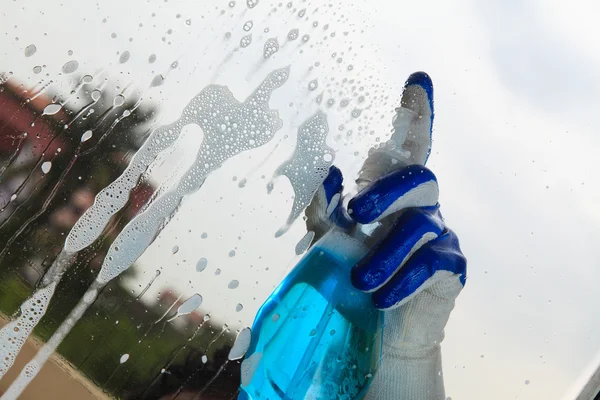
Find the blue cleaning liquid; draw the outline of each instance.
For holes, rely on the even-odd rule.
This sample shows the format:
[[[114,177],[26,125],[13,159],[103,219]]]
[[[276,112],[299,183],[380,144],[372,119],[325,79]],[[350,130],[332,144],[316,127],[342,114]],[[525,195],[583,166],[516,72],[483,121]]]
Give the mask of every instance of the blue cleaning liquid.
[[[350,281],[350,270],[366,252],[361,242],[340,231],[334,230],[329,233],[312,248],[270,296],[257,313],[252,329],[252,341],[242,365],[242,384],[238,400],[298,400],[302,399],[335,400],[350,400],[361,399],[367,390],[381,359],[383,314],[372,306],[370,295],[359,291],[353,287]]]

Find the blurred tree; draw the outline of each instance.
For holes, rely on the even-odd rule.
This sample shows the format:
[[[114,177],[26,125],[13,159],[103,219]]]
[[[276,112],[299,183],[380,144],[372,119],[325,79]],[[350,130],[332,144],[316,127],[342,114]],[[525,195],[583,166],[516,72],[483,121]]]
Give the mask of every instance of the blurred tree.
[[[88,77],[80,77],[81,88],[64,96],[59,93],[49,95],[51,88],[36,92],[28,91],[12,77],[0,80],[0,312],[6,319],[17,314],[21,303],[30,296],[63,246],[66,236],[77,220],[93,202],[95,195],[121,174],[134,154],[148,136],[157,110],[154,106],[141,102],[139,97],[108,90],[99,90]],[[179,385],[185,390],[201,388],[221,367],[234,336],[229,330],[214,326],[209,320],[198,330],[198,320],[187,316],[187,324],[182,328],[169,323],[157,324],[157,320],[171,304],[160,303],[149,309],[120,284],[122,276],[107,286],[58,349],[59,353],[100,387],[117,397],[156,398]],[[101,237],[91,246],[81,251],[61,281],[47,312],[33,333],[43,340],[48,339],[83,295],[95,277],[114,238],[157,190],[144,181],[139,182],[131,194],[127,205],[113,217]],[[239,365],[231,363],[207,393],[216,393],[214,398],[230,398],[239,384]],[[125,363],[120,363],[121,355],[133,352],[138,353]],[[57,112],[48,112],[48,105],[64,103]],[[198,363],[198,354],[205,355],[212,361]],[[136,269],[130,268],[125,274],[133,274]]]

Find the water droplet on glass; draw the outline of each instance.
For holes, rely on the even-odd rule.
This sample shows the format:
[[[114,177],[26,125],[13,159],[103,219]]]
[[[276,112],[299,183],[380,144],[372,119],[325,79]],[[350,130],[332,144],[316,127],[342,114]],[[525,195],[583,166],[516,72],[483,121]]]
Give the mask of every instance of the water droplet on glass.
[[[310,81],[308,85],[308,89],[311,91],[313,91],[317,89],[318,87],[318,81],[319,80],[315,79],[311,81]]]
[[[239,302],[236,306],[235,310],[237,311],[235,312],[239,312],[243,310],[243,305],[240,303]]]
[[[272,320],[273,322],[277,322],[280,318],[280,315],[277,313],[272,316]]]
[[[151,54],[148,59],[149,64],[150,63],[154,63],[155,62],[157,57],[156,56],[155,54]]]
[[[43,173],[46,174],[50,171],[52,166],[52,162],[51,161],[47,161],[43,163],[42,162],[41,168]]]
[[[235,1],[230,1],[228,5],[229,5],[230,8],[234,8],[236,3]]]
[[[94,90],[93,92],[92,90],[91,96],[92,100],[97,101],[100,99],[101,95],[101,91],[99,90]]]
[[[316,334],[316,329],[312,329],[309,334],[309,336],[315,336]]]
[[[219,268],[218,267],[215,271],[215,275],[217,275],[217,276],[221,274],[221,269]]]
[[[302,39],[303,42],[308,42],[310,38],[310,36],[306,34],[306,35],[303,36]]]
[[[36,66],[33,68],[33,72],[36,74],[38,74],[42,71],[42,67],[40,66]]]
[[[113,105],[116,107],[122,106],[123,105],[125,101],[125,97],[124,96],[119,94],[120,95],[115,96],[114,100],[113,101]]]
[[[165,78],[161,75],[159,74],[154,77],[151,83],[151,87],[157,87],[163,85]]]
[[[525,385],[529,385],[530,383],[530,381],[529,380],[525,380]]]
[[[299,30],[297,29],[291,29],[287,35],[288,40],[292,41],[297,39],[299,36]]]
[[[196,292],[186,300],[184,302],[177,310],[177,316],[190,314],[198,308],[199,308],[203,300],[202,296]]]
[[[24,51],[24,55],[27,57],[29,57],[35,54],[37,50],[36,46],[33,44],[31,44],[26,47]]]
[[[179,246],[177,245],[176,245],[172,247],[172,254],[176,254],[179,250]]]
[[[201,272],[205,269],[206,269],[208,261],[207,259],[203,257],[204,258],[200,258],[196,265],[196,270],[197,272]]]
[[[125,51],[120,55],[119,62],[119,63],[123,64],[127,62],[130,58],[130,53],[129,51]]]
[[[250,328],[244,328],[239,332],[231,349],[228,355],[228,359],[232,361],[237,360],[243,358],[247,351],[251,343],[251,336],[252,336]]]
[[[300,17],[304,17],[306,13],[306,9],[302,9],[298,12],[298,16]]]
[[[247,0],[246,3],[248,8],[252,9],[253,8],[257,5],[258,5],[259,1],[260,0]]]
[[[247,21],[246,21],[243,26],[243,30],[247,32],[251,30],[253,26],[253,21],[251,20]]]
[[[78,69],[79,65],[77,61],[75,60],[71,60],[64,64],[62,68],[62,72],[66,74],[69,74],[74,72]]]
[[[319,94],[315,99],[315,102],[319,103],[317,104],[321,104],[321,103],[323,99],[323,93]]]
[[[279,44],[277,38],[269,38],[265,43],[263,53],[264,60],[270,58],[273,54],[277,53],[279,49]]]
[[[190,20],[192,19],[188,19],[185,21],[186,25],[190,26],[192,21]]]
[[[241,48],[245,48],[249,46],[252,42],[252,34],[249,34],[244,36],[240,39],[240,43],[239,44]]]
[[[93,81],[93,77],[90,75],[85,75],[82,79],[83,82],[86,83],[91,83]]]
[[[202,362],[205,364],[207,363],[208,359],[206,355],[203,355],[201,358]]]
[[[92,130],[88,130],[83,134],[81,138],[81,142],[84,142],[90,139],[93,135],[93,134]]]
[[[53,115],[57,113],[61,110],[62,106],[60,104],[52,103],[50,104],[49,104],[44,108],[43,115]]]
[[[228,253],[229,257],[234,257],[236,255],[236,251],[234,250],[232,250]]]
[[[203,239],[206,239],[208,236],[209,235],[205,232],[204,231],[201,235],[202,240]]]
[[[236,289],[239,285],[239,281],[237,280],[233,280],[228,284],[228,288],[231,289]]]

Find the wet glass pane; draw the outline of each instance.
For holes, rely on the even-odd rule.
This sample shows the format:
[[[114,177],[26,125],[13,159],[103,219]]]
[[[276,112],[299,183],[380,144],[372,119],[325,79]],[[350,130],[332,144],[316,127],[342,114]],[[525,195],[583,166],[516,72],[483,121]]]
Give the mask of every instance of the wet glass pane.
[[[333,164],[343,172],[346,191],[351,190],[371,147],[387,144],[405,80],[414,71],[425,70],[433,79],[436,106],[431,155],[427,165],[438,177],[443,218],[458,236],[468,263],[468,279],[447,324],[442,345],[443,367],[420,377],[426,382],[443,375],[447,399],[576,399],[600,363],[597,309],[599,192],[597,103],[600,83],[595,5],[537,1],[516,3],[357,1],[253,0],[53,2],[17,0],[4,3],[0,10],[0,391],[7,398],[237,399],[242,376],[241,367],[251,327],[261,305],[298,262],[318,235],[304,214]],[[408,318],[399,331],[419,322]],[[591,383],[586,398],[599,387]]]

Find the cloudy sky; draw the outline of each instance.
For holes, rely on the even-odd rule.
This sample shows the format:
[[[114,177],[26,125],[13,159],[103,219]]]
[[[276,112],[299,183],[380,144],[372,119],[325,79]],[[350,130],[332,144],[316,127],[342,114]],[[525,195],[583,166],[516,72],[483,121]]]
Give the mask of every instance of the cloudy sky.
[[[249,326],[258,307],[273,287],[295,263],[294,246],[305,232],[300,220],[281,238],[273,238],[290,213],[293,191],[285,177],[276,179],[274,192],[267,194],[266,186],[278,166],[293,153],[297,127],[320,108],[327,113],[330,130],[328,144],[337,151],[335,161],[349,178],[354,176],[372,143],[386,138],[403,81],[414,70],[425,70],[433,77],[436,94],[436,114],[433,149],[429,164],[440,180],[442,210],[448,222],[458,234],[469,263],[469,279],[449,322],[443,348],[447,395],[455,399],[571,399],[600,361],[597,283],[600,277],[598,167],[594,163],[600,148],[598,108],[600,104],[600,45],[596,20],[598,8],[593,2],[508,1],[402,2],[387,0],[321,3],[293,0],[292,8],[263,0],[251,10],[241,0],[231,8],[226,0],[206,2],[136,2],[125,9],[120,1],[57,6],[34,1],[11,2],[0,12],[2,71],[11,71],[29,86],[41,78],[54,80],[57,91],[73,85],[70,76],[59,75],[63,63],[76,58],[81,72],[95,75],[102,70],[119,86],[130,84],[147,100],[161,106],[161,123],[175,120],[189,100],[208,84],[227,85],[237,99],[242,102],[271,70],[291,65],[290,80],[273,94],[270,104],[281,116],[284,126],[267,145],[231,159],[209,177],[200,191],[186,198],[176,216],[139,260],[136,279],[125,283],[138,291],[162,268],[145,300],[151,303],[159,292],[170,289],[188,296],[198,292],[204,297],[203,310],[231,326]],[[192,125],[183,131],[177,148],[154,168],[153,179],[158,183],[190,164],[203,135]],[[274,36],[279,39],[280,51],[265,62],[262,44]],[[245,21],[252,21],[253,44],[241,50],[239,44]],[[351,86],[364,86],[366,101],[360,103]],[[208,269],[197,273],[195,264],[202,256],[208,260]],[[166,78],[163,86],[148,88],[158,73]],[[300,38],[293,42],[286,39],[289,30],[299,28]],[[37,54],[24,58],[25,46],[35,43]],[[128,63],[118,63],[124,50],[132,53]],[[359,119],[349,115],[356,106],[364,110]],[[307,85],[316,78],[320,87],[312,93]],[[41,76],[31,72],[36,65],[46,65]],[[233,278],[241,283],[236,290],[226,288]],[[305,7],[307,19],[297,17],[297,12]],[[320,104],[314,100],[322,91],[325,100]],[[148,64],[149,55],[156,54],[156,63]],[[247,185],[239,189],[238,182],[246,177]],[[340,102],[347,98],[351,105],[342,108]],[[234,311],[238,302],[244,306],[241,312]]]

